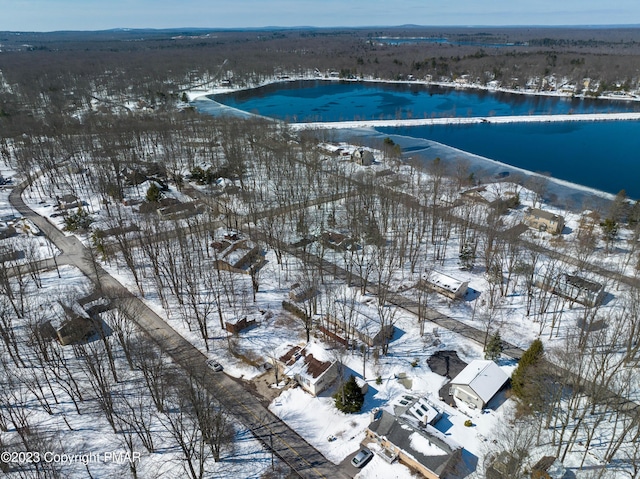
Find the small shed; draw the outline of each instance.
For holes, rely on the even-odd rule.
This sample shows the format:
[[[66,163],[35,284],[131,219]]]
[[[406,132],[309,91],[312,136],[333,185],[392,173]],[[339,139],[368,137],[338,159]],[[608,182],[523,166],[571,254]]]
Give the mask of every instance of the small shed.
[[[254,319],[249,319],[245,316],[240,318],[235,318],[225,321],[225,329],[229,332],[233,334],[239,334],[243,330],[256,325],[257,321]]]

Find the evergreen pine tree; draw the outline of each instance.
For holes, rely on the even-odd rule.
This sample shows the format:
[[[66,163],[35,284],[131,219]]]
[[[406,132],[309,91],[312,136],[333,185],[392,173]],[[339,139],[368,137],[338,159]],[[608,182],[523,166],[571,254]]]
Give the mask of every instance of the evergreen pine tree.
[[[156,183],[151,183],[151,185],[147,191],[146,196],[147,201],[153,203],[158,202],[160,199],[162,194],[159,187],[158,187]]]
[[[336,408],[345,413],[355,413],[359,412],[364,402],[364,396],[353,375],[351,375],[348,381],[334,394],[335,404]]]
[[[488,342],[486,346],[485,353],[485,359],[494,361],[500,358],[503,348],[501,337],[497,330],[494,335],[492,335]]]
[[[474,267],[475,253],[472,244],[464,244],[460,252],[459,256],[459,260],[460,268],[466,271],[472,271]]]
[[[512,375],[511,382],[513,393],[522,400],[527,400],[528,392],[527,390],[533,378],[533,371],[535,367],[539,362],[542,357],[544,350],[542,342],[537,338],[524,353],[519,362],[518,366]]]

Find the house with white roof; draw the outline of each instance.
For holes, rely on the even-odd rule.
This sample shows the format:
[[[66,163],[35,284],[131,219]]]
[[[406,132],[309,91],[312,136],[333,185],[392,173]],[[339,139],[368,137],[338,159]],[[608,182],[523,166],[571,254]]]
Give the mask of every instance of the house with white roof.
[[[464,296],[468,288],[468,282],[459,280],[440,272],[432,271],[432,272],[423,274],[419,286],[435,291],[451,299],[459,299]]]
[[[474,360],[467,366],[451,381],[450,386],[449,394],[456,399],[461,401],[471,407],[481,409],[490,401],[509,379],[507,375],[495,362],[488,360]]]
[[[433,425],[442,417],[442,411],[425,396],[410,394],[403,394],[394,400],[392,403],[394,415],[399,416],[406,415],[415,419],[422,425],[430,424]]]

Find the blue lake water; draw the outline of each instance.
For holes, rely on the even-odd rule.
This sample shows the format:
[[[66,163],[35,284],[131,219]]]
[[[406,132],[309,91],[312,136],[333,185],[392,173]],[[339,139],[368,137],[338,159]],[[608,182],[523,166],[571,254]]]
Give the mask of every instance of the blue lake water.
[[[623,189],[633,198],[640,198],[640,121],[609,121],[604,122],[517,123],[507,124],[480,124],[464,126],[445,126],[398,128],[377,128],[382,134],[399,135],[428,139],[530,171],[548,173],[553,177],[614,194]]]
[[[213,96],[216,101],[239,109],[289,121],[340,121],[379,119],[553,114],[640,111],[640,102],[589,100],[465,90],[420,85],[313,81],[301,81],[276,84],[252,90]],[[611,121],[607,122],[520,123],[506,124],[478,124],[462,126],[423,126],[396,128],[377,128],[380,133],[431,140],[527,170],[550,173],[552,177],[583,185],[614,194],[624,188],[631,198],[640,198],[640,121]]]
[[[466,90],[416,84],[399,84],[356,82],[317,81],[295,81],[274,84],[254,89],[212,96],[214,100],[225,105],[266,116],[294,122],[333,121],[451,117],[501,116],[518,115],[617,112],[640,111],[640,103],[620,101],[616,102],[588,99],[576,99],[535,95],[523,95],[475,90]]]

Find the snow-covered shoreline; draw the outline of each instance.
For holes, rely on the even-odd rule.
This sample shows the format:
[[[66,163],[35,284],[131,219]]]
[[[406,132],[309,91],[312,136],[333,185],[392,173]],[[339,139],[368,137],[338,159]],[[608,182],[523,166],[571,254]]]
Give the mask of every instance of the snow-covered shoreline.
[[[440,87],[461,90],[481,91],[512,94],[517,95],[550,97],[570,99],[584,99],[609,101],[614,102],[627,101],[640,101],[640,96],[631,93],[617,94],[603,94],[596,96],[563,91],[543,91],[528,89],[513,89],[496,86],[490,86],[474,83],[463,83],[440,81],[414,80],[393,80],[374,78],[361,79],[361,78],[352,79],[331,77],[304,76],[281,78],[273,78],[257,84],[243,87],[220,86],[202,90],[192,90],[186,92],[190,102],[199,98],[222,93],[229,93],[239,91],[249,90],[280,83],[290,83],[298,81],[321,81],[388,84],[401,85],[419,85],[427,87]]]
[[[373,128],[382,127],[401,127],[443,125],[464,125],[484,123],[500,124],[515,123],[539,123],[585,121],[625,121],[640,120],[640,112],[628,112],[626,113],[575,114],[541,115],[504,116],[484,117],[460,117],[388,120],[374,120],[330,122],[292,123],[288,125],[295,129],[311,129],[352,128],[369,127]]]
[[[550,115],[529,115],[431,118],[411,119],[344,121],[332,122],[290,123],[287,125],[297,131],[312,129],[340,130],[352,132],[358,129],[363,136],[371,135],[374,128],[443,125],[469,125],[486,123],[495,124],[525,123],[587,122],[610,121],[640,121],[640,112],[620,112],[615,113],[566,114]],[[265,117],[219,103],[209,97],[212,95],[252,89],[279,83],[286,83],[303,80],[342,81],[393,84],[417,84],[427,86],[436,86],[457,89],[479,90],[524,95],[569,98],[587,98],[583,95],[572,95],[561,92],[542,92],[488,87],[474,84],[460,85],[455,83],[419,81],[366,79],[368,80],[310,77],[274,79],[253,86],[240,88],[228,87],[216,87],[211,89],[187,92],[189,100],[206,102],[218,110],[220,114],[229,114],[240,117]],[[613,194],[566,180],[549,177],[545,177],[553,187],[550,192],[561,202],[580,204],[587,195],[609,201],[615,198]],[[436,146],[443,150],[442,158],[465,158],[473,164],[486,168],[490,165],[501,170],[507,170],[527,176],[544,176],[538,173],[430,140],[423,140],[430,144],[424,147]],[[640,101],[638,97],[621,98],[617,97],[601,96],[596,98],[607,101]],[[420,156],[420,152],[414,150],[411,154]]]

